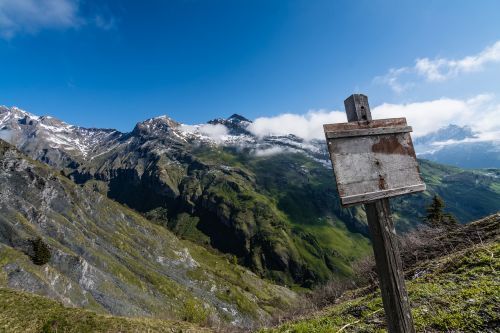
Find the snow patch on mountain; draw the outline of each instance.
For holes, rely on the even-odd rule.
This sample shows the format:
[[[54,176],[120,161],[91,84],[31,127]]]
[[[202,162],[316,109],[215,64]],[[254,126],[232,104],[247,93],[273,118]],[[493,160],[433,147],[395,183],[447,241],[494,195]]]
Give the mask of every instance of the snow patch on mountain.
[[[16,107],[9,108],[1,105],[0,110],[0,126],[1,138],[17,146],[34,145],[33,141],[37,141],[37,147],[43,149],[44,142],[49,148],[75,152],[83,157],[86,157],[108,138],[118,132],[114,130],[96,129],[90,129],[71,125],[50,116],[37,116]]]
[[[2,105],[0,105],[0,112],[3,116],[3,117],[0,121],[0,125],[1,125],[9,119],[7,118],[13,117],[16,119],[21,119],[25,117],[28,117],[32,119],[37,120],[39,119],[39,117],[33,114],[19,108],[15,106],[9,108],[9,107]]]
[[[467,144],[491,141],[493,145],[500,145],[500,133],[490,133],[486,136],[481,133],[474,132],[469,126],[459,126],[451,124],[436,131],[415,139],[414,142],[417,153],[417,155],[428,154],[433,154],[448,146]],[[497,144],[493,143],[497,140]]]
[[[252,121],[236,113],[226,119],[220,118],[212,120],[204,124],[190,125],[177,122],[166,115],[148,119],[137,124],[131,133],[123,133],[113,130],[84,128],[68,124],[55,118],[47,116],[39,117],[18,108],[0,107],[0,137],[28,151],[34,152],[49,149],[56,151],[64,151],[72,156],[90,160],[109,153],[120,146],[129,144],[134,138],[144,140],[168,139],[168,142],[177,142],[183,144],[203,144],[233,147],[247,149],[256,156],[264,157],[287,152],[303,152],[315,159],[323,162],[328,160],[324,140],[305,140],[293,134],[258,136],[249,131]]]
[[[436,162],[453,165],[465,168],[490,168],[500,167],[500,133],[491,132],[486,134],[474,132],[470,127],[466,126],[449,125],[429,134],[414,140],[415,148],[418,157],[428,159]]]

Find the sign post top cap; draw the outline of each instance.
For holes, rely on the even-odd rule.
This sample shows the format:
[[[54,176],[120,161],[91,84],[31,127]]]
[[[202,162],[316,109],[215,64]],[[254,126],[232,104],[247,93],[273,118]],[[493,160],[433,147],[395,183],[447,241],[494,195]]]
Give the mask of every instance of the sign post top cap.
[[[372,120],[372,118],[367,96],[362,94],[353,94],[347,98],[344,102],[346,112],[347,116],[349,122],[353,121]]]

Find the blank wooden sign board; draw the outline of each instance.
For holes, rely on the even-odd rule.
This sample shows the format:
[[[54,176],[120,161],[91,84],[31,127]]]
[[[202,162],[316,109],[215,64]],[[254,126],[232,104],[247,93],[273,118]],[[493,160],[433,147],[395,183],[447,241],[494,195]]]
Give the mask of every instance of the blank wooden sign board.
[[[396,118],[392,119],[370,120],[324,125],[325,133],[336,179],[340,199],[343,206],[347,206],[370,202],[376,200],[425,190],[425,185],[421,179],[415,153],[410,135],[412,128],[406,124],[406,118]]]
[[[329,124],[323,125],[341,202],[344,207],[364,203],[370,230],[388,329],[392,333],[411,333],[415,332],[405,285],[397,239],[391,216],[388,198],[425,190],[425,185],[421,179],[415,153],[410,135],[411,127],[407,125],[405,118],[372,120],[367,96],[359,94],[349,96],[345,103],[348,123]]]

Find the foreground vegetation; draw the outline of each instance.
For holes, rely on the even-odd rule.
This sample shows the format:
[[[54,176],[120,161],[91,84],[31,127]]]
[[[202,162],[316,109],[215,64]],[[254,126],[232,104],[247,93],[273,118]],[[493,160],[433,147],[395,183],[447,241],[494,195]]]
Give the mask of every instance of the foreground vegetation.
[[[500,324],[500,214],[496,214],[477,222],[447,230],[425,230],[411,234],[403,239],[403,260],[414,320],[417,332],[497,332]],[[0,287],[0,331],[4,332],[243,332],[233,327],[214,325],[210,328],[197,326],[191,323],[147,318],[129,318],[109,316],[78,308],[64,307],[61,303],[39,296]],[[357,289],[344,292],[346,287],[340,280],[311,294],[311,296],[304,296],[303,309],[280,318],[281,324],[273,328],[262,328],[259,333],[288,333],[373,332],[385,332],[385,318],[380,294],[375,285],[369,283]],[[372,267],[367,264],[364,268],[364,277],[372,275]],[[423,242],[422,235],[427,237]]]
[[[69,333],[102,332],[181,332],[185,333],[192,332],[210,332],[210,330],[184,322],[180,322],[142,318],[134,318],[116,317],[98,314],[94,312],[77,308],[68,308],[57,302],[40,296],[23,292],[0,288],[0,332],[65,332]]]
[[[446,236],[451,237],[449,243],[442,238],[441,255],[431,260],[418,261],[406,272],[408,289],[415,325],[418,332],[494,332],[500,328],[500,241],[498,236],[500,228],[500,215],[496,214],[461,231],[452,231]],[[314,333],[347,332],[385,332],[385,320],[382,302],[379,290],[368,287],[346,293],[331,306],[315,313],[271,329],[263,329],[261,333],[281,332],[292,333],[310,332]],[[438,252],[432,251],[434,244],[426,249],[427,256],[434,257]],[[415,247],[412,254],[425,255]],[[409,253],[405,253],[407,262],[412,260]],[[466,236],[474,229],[477,235]],[[451,246],[462,249],[454,253]],[[454,236],[460,236],[459,244]],[[446,254],[446,247],[452,252]]]

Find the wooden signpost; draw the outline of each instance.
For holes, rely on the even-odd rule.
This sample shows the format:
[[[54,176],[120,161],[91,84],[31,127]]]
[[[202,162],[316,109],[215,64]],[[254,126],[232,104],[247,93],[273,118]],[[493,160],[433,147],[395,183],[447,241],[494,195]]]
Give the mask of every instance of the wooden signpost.
[[[325,134],[337,184],[338,191],[342,206],[346,207],[358,204],[364,204],[371,234],[374,252],[388,328],[391,333],[415,332],[405,285],[400,256],[388,198],[415,192],[424,191],[426,187],[421,178],[410,134],[412,128],[406,124],[406,118],[372,120],[367,96],[360,94],[352,95],[344,102],[349,123],[328,124],[324,125]]]

